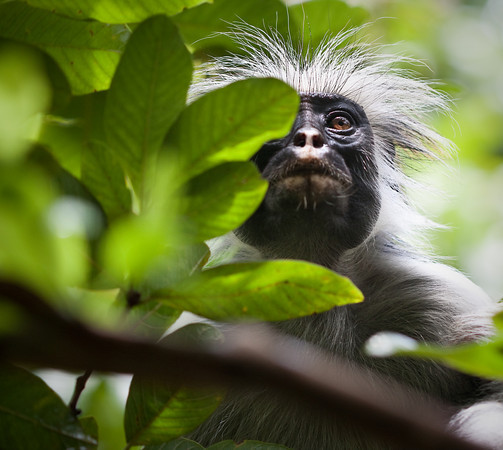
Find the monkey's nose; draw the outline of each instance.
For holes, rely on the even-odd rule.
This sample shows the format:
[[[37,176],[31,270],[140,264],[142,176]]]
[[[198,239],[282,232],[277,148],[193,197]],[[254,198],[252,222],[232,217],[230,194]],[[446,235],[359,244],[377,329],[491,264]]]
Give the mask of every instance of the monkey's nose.
[[[318,129],[314,128],[301,128],[295,133],[293,141],[294,146],[299,147],[304,147],[308,146],[316,148],[322,148],[325,142],[322,135]]]

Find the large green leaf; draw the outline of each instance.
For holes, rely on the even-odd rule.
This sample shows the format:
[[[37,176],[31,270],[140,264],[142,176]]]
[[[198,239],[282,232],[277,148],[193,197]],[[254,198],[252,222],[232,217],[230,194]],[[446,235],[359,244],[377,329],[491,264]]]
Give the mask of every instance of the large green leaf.
[[[266,141],[286,135],[289,131],[297,112],[299,101],[297,93],[290,87],[278,80],[272,79],[250,79],[237,82],[207,94],[197,100],[185,109],[168,136],[168,149],[176,160],[181,171],[189,178],[224,162],[235,161],[247,161],[260,147]]]
[[[128,444],[160,444],[180,436],[194,429],[208,417],[218,405],[222,398],[222,394],[214,389],[190,389],[183,386],[165,383],[135,376],[132,381],[125,411],[125,428]],[[190,325],[179,330],[166,338],[167,341],[188,342],[196,342],[209,339],[213,340],[220,339],[221,334],[210,325],[199,323]]]
[[[290,319],[326,311],[336,306],[363,301],[363,297],[360,291],[346,278],[318,265],[295,261],[267,261],[224,265],[204,271],[190,279],[172,288],[161,290],[153,295],[156,299],[160,299],[173,307],[186,310],[214,320],[255,319],[275,321]]]
[[[187,194],[184,215],[190,219],[190,225],[195,227],[195,239],[201,241],[224,234],[234,229],[243,223],[255,210],[260,204],[267,189],[267,182],[263,180],[254,165],[248,162],[234,162],[223,164],[207,171],[191,180],[187,187]]]
[[[178,13],[184,9],[193,7],[201,3],[211,2],[211,0],[171,0],[167,1],[151,0],[142,0],[141,2],[136,0],[25,0],[26,3],[75,18],[93,18],[102,22],[109,23],[116,23],[139,22],[153,15],[160,14],[172,15]]]
[[[30,449],[34,450],[80,448],[95,448],[97,443],[95,438],[85,433],[78,420],[71,414],[69,409],[57,395],[38,377],[22,369],[11,366],[2,365],[0,369],[0,447],[7,449]]]
[[[113,79],[106,105],[105,116],[105,130],[109,144],[117,158],[122,162],[127,173],[131,178],[133,186],[142,200],[144,192],[144,179],[151,176],[150,172],[159,148],[169,128],[184,106],[192,71],[192,63],[190,55],[179,35],[175,26],[164,16],[156,16],[140,24],[131,37]]]
[[[84,184],[100,203],[108,218],[112,220],[117,217],[131,212],[131,208],[132,204],[130,191],[126,187],[125,175],[121,167],[117,163],[106,146],[95,142],[88,145],[82,156],[81,178]]]
[[[120,53],[129,34],[126,27],[118,25],[112,26],[95,22],[79,21],[62,17],[49,12],[15,2],[0,5],[0,36],[33,45],[45,51],[56,60],[68,79],[74,94],[82,94],[107,89],[120,57]]]
[[[287,36],[289,28],[296,30],[295,23],[289,20],[286,7],[283,2],[276,0],[261,0],[247,1],[225,0],[214,0],[214,4],[210,5],[204,4],[176,15],[172,18],[178,26],[186,42],[194,48],[201,48],[222,46],[228,48],[236,49],[236,44],[227,36],[220,33],[227,31],[231,22],[235,22],[241,19],[250,24],[261,27],[271,26]]]

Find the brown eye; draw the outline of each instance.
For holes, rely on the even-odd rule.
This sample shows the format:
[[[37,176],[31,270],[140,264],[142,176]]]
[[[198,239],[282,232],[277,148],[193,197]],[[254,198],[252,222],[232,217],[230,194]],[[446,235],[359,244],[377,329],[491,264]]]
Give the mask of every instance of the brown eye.
[[[345,117],[343,116],[336,116],[330,120],[329,127],[337,131],[342,131],[349,130],[352,126],[351,122]]]

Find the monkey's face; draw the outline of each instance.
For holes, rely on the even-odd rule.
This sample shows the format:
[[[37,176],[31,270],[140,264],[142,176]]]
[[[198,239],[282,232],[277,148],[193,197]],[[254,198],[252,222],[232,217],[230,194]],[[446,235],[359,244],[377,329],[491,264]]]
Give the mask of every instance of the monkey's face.
[[[293,249],[308,245],[312,251],[321,244],[339,252],[356,246],[366,238],[375,224],[380,206],[377,184],[377,168],[373,147],[373,134],[368,120],[361,106],[343,97],[336,95],[303,95],[299,111],[291,132],[283,138],[266,143],[252,159],[265,179],[269,181],[269,188],[263,203],[257,211],[237,232],[245,241],[274,256],[305,257],[294,254]]]

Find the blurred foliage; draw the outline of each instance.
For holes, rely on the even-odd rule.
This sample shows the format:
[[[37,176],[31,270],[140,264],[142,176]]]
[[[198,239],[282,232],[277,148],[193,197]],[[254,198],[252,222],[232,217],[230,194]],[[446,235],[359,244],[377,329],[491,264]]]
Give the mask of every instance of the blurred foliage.
[[[247,162],[263,142],[288,133],[299,103],[295,91],[276,80],[246,80],[211,93],[186,106],[186,97],[194,66],[212,55],[238,50],[226,35],[214,35],[239,18],[254,25],[271,26],[301,41],[306,49],[317,45],[326,35],[366,23],[362,34],[381,43],[395,43],[384,51],[402,53],[427,63],[413,67],[423,78],[443,80],[439,87],[454,99],[453,117],[433,117],[434,125],[461,149],[454,162],[458,173],[442,178],[439,163],[421,180],[447,192],[447,196],[417,198],[439,221],[453,228],[432,237],[442,255],[457,255],[453,263],[469,272],[496,297],[503,294],[503,204],[500,197],[503,187],[503,58],[502,5],[500,1],[425,0],[381,0],[369,1],[315,0],[308,2],[197,0],[122,2],[120,9],[113,0],[30,0],[0,2],[0,276],[31,288],[58,310],[100,327],[158,340],[185,309],[218,320],[242,318],[276,320],[323,311],[335,305],[360,301],[362,296],[346,279],[308,263],[282,262],[225,265],[202,271],[210,255],[204,241],[238,227],[260,203],[267,187],[252,164]],[[0,370],[1,403],[4,408],[0,441],[1,448],[93,448],[98,434],[98,448],[113,449],[136,443],[150,443],[149,448],[201,448],[185,439],[163,444],[192,428],[217,405],[221,395],[156,385],[135,378],[126,410],[118,398],[113,378],[104,377],[85,391],[80,405],[86,418],[77,419],[42,379],[23,369],[4,365]],[[0,338],[27,333],[30,325],[12,303],[0,298]],[[200,327],[185,329],[186,338],[197,339],[202,333]],[[240,448],[280,448],[272,445],[246,442]],[[482,364],[477,373],[502,376],[499,365],[493,373]],[[231,294],[241,300],[226,305],[225,296]],[[224,442],[217,448],[234,448],[234,443]],[[28,426],[19,416],[30,418]]]

